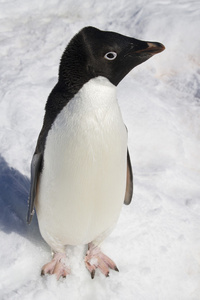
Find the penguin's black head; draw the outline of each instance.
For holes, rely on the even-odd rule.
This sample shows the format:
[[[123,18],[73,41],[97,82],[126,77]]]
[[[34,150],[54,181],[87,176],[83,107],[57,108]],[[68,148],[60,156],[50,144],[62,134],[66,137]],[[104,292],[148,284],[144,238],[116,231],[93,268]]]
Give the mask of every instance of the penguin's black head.
[[[99,30],[93,27],[85,27],[72,39],[65,51],[61,60],[60,75],[64,72],[69,65],[76,74],[78,67],[79,73],[74,75],[77,75],[80,81],[83,75],[87,82],[90,79],[99,76],[103,76],[110,80],[110,82],[116,85],[136,66],[140,64],[156,54],[164,50],[166,48],[160,43],[143,41],[132,38],[113,32]]]

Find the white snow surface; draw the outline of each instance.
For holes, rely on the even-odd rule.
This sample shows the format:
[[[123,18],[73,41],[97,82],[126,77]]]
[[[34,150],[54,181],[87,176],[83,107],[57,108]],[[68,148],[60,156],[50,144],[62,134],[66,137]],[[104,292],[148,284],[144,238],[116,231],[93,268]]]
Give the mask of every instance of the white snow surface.
[[[15,0],[0,0],[0,65],[1,69],[0,76],[1,87],[0,92],[0,256],[0,299],[18,299],[51,300],[55,299],[114,300],[200,300],[200,295],[200,113],[200,17],[200,0],[123,0],[97,1],[93,0],[81,1],[42,0],[38,1]],[[116,262],[120,272],[111,271],[109,279],[97,272],[95,279],[91,279],[84,265],[86,246],[68,247],[67,252],[71,273],[68,277],[57,282],[54,276],[40,277],[41,266],[50,259],[50,249],[41,238],[35,216],[30,226],[26,225],[27,201],[30,183],[30,162],[42,124],[46,99],[56,82],[60,57],[69,40],[82,28],[90,24],[100,29],[114,31],[143,40],[163,42],[167,49],[131,71],[118,86],[118,97],[124,120],[129,132],[129,149],[132,162],[134,178],[134,195],[131,205],[123,207],[119,221],[115,229],[102,245],[102,250]]]

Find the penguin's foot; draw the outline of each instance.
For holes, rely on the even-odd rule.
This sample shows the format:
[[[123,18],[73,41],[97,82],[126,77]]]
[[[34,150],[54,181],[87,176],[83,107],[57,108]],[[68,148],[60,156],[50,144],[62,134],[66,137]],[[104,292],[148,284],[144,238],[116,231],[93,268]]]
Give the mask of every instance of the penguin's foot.
[[[51,261],[52,262],[50,262],[46,264],[42,267],[41,274],[42,276],[46,274],[55,274],[58,281],[60,277],[64,277],[65,278],[69,273],[70,275],[70,270],[66,265],[66,254],[64,253],[55,253]]]
[[[85,257],[85,263],[86,267],[89,271],[91,274],[91,278],[93,279],[95,275],[95,272],[97,268],[107,277],[109,277],[109,268],[119,272],[119,271],[116,265],[109,257],[102,253],[99,247],[95,246],[91,243],[90,243],[88,247],[88,250]]]

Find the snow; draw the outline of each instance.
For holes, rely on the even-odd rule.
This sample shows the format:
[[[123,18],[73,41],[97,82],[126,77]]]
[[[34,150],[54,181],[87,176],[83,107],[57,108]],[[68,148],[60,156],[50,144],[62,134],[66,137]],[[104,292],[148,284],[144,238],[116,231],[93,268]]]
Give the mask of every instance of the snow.
[[[43,0],[39,1],[11,0],[1,0],[0,7],[1,74],[0,107],[0,238],[0,299],[35,299],[87,299],[188,300],[200,300],[200,217],[200,164],[200,51],[200,38],[197,31],[200,26],[200,2],[196,0],[150,0],[80,1]],[[109,279],[98,273],[92,281],[83,263],[86,246],[68,247],[67,254],[72,271],[70,276],[57,282],[54,276],[40,277],[41,266],[47,262],[50,257],[50,249],[42,239],[35,217],[31,226],[26,225],[27,200],[30,182],[30,162],[43,119],[45,102],[57,79],[58,66],[61,55],[69,40],[83,27],[90,25],[104,30],[110,30],[141,39],[161,42],[166,46],[166,50],[134,69],[118,86],[118,97],[124,120],[129,132],[129,147],[134,173],[134,195],[131,205],[123,207],[119,221],[115,229],[102,245],[102,250],[116,262],[120,272],[111,272]]]

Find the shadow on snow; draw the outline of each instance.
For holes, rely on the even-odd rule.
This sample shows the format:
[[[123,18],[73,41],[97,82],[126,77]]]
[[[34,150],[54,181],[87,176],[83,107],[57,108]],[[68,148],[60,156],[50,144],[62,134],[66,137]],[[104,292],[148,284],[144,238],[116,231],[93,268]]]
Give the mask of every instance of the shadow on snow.
[[[30,240],[34,242],[39,242],[43,241],[39,231],[39,229],[36,214],[33,218],[32,222],[29,226],[26,221],[26,217],[28,208],[28,199],[30,184],[30,180],[25,176],[15,169],[8,166],[8,165],[4,158],[0,154],[0,229],[6,233],[16,232],[21,235],[26,237]]]

